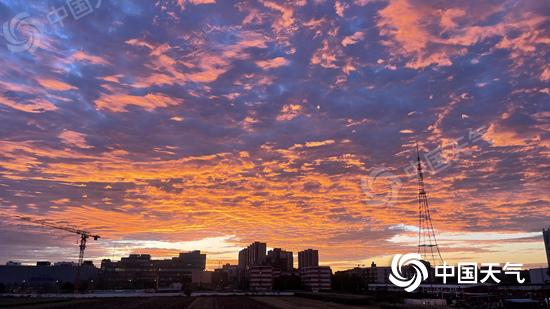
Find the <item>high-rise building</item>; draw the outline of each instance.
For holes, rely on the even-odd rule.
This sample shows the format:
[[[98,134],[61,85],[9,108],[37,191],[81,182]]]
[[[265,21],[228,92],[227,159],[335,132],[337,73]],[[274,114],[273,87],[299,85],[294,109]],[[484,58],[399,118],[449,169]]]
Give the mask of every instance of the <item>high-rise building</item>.
[[[256,265],[262,265],[266,258],[266,247],[267,249],[266,243],[256,242],[251,244],[246,248],[242,249],[239,253],[239,267],[244,269]]]
[[[245,269],[248,263],[248,248],[243,248],[243,249],[239,251],[238,260],[238,267],[241,269]]]
[[[292,272],[293,268],[293,256],[292,252],[283,250],[280,248],[275,248],[272,250],[268,251],[266,260],[268,264],[272,266],[273,268],[283,272]]]
[[[298,253],[298,268],[301,269],[305,267],[319,266],[319,259],[318,250],[308,249]]]
[[[247,247],[239,251],[238,271],[239,285],[240,289],[246,289],[250,288],[250,271],[251,267],[256,266],[260,266],[264,264],[266,259],[266,243],[254,242]]]
[[[248,265],[260,265],[265,261],[266,255],[266,250],[267,248],[266,243],[256,242],[255,242],[248,246]]]
[[[543,227],[543,235],[545,246],[546,253],[548,266],[548,271],[550,275],[550,226],[548,229],[544,229]]]

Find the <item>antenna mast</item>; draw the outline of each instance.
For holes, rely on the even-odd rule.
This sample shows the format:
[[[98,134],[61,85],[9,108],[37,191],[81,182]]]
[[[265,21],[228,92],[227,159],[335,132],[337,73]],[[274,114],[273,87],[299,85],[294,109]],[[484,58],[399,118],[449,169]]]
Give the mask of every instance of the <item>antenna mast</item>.
[[[418,194],[419,214],[418,250],[418,252],[422,257],[422,259],[429,262],[433,266],[440,263],[443,263],[443,259],[439,249],[431,219],[427,197],[424,185],[424,177],[420,157],[418,143],[416,143],[417,157],[417,166],[419,190]]]

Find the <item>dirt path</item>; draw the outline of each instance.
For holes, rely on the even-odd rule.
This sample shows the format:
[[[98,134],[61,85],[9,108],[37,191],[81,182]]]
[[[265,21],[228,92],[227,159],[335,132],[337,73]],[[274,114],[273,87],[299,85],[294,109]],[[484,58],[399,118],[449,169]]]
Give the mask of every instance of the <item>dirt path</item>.
[[[268,308],[266,309],[274,308],[266,304],[264,304],[250,298],[246,297],[237,297],[230,296],[226,297],[200,297],[196,299],[190,305],[187,309],[263,309]]]
[[[347,309],[370,308],[381,308],[376,306],[352,306],[328,302],[304,298],[294,297],[253,297],[252,299],[256,301],[269,306],[273,308],[282,309],[315,309],[319,308],[334,309]]]

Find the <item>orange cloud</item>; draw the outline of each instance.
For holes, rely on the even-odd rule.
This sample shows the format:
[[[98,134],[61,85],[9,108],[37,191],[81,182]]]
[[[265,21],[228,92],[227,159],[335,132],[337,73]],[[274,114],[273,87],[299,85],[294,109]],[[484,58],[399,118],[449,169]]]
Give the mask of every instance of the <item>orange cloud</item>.
[[[68,84],[64,82],[52,79],[40,79],[40,78],[36,80],[41,86],[49,90],[60,91],[66,91],[70,90],[79,89],[76,87]]]
[[[532,12],[508,12],[505,4],[499,3],[495,4],[485,3],[479,5],[459,7],[437,10],[427,3],[416,2],[412,4],[410,0],[391,0],[385,8],[379,11],[380,18],[377,24],[384,39],[381,43],[386,46],[394,57],[404,57],[408,59],[406,66],[417,69],[431,65],[448,66],[452,64],[452,58],[466,53],[468,47],[478,43],[482,40],[493,37],[502,37],[501,41],[495,47],[510,50],[510,57],[518,67],[528,51],[536,51],[535,45],[547,45],[549,40],[542,32],[537,30],[544,23],[545,17]],[[490,17],[497,13],[505,15],[500,22],[494,25],[482,25]],[[541,65],[544,63],[542,55],[535,55]],[[519,30],[523,34],[519,36],[515,35]]]
[[[306,147],[319,147],[321,146],[334,144],[336,142],[333,140],[327,140],[323,141],[319,141],[307,142],[305,144]]]
[[[287,104],[289,105],[284,105],[280,113],[276,118],[277,121],[288,121],[293,119],[299,115],[303,108],[301,105],[295,104]]]
[[[345,47],[349,45],[351,45],[356,44],[356,43],[364,38],[364,33],[362,32],[355,32],[354,34],[350,36],[346,36],[342,41],[341,44]]]
[[[182,9],[184,9],[186,4],[198,5],[207,4],[211,4],[216,3],[216,0],[177,0],[177,5]]]
[[[168,107],[168,106],[181,104],[181,99],[170,97],[160,93],[150,93],[143,96],[131,95],[123,94],[103,95],[95,101],[96,107],[101,110],[106,110],[114,112],[123,112],[127,111],[126,107],[131,105],[141,107],[149,111],[151,111],[157,108]]]
[[[277,19],[273,26],[274,30],[278,32],[284,31],[289,29],[295,22],[294,17],[294,10],[290,7],[276,3],[271,1],[261,0],[261,3],[266,7],[273,10],[277,11],[281,13],[281,17]]]
[[[0,104],[4,105],[17,110],[30,113],[40,113],[48,111],[52,111],[57,110],[57,107],[53,104],[47,101],[40,99],[30,100],[24,104],[16,102],[10,99],[4,97],[0,95]]]
[[[334,49],[329,46],[328,40],[323,40],[323,47],[319,48],[313,55],[311,60],[311,64],[319,65],[325,68],[337,68],[336,62],[337,58]]]
[[[265,70],[276,68],[290,64],[289,63],[289,61],[283,57],[278,57],[268,60],[264,60],[256,61],[256,65],[260,67]]]
[[[101,57],[97,56],[91,55],[83,51],[76,51],[71,57],[71,59],[76,61],[87,62],[92,64],[101,65],[105,65],[110,64],[108,61]]]

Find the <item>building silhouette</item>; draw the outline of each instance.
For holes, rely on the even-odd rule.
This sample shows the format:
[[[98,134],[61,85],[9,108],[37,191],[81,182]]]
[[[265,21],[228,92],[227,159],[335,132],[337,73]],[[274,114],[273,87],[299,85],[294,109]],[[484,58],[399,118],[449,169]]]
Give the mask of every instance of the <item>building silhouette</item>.
[[[244,268],[256,265],[262,265],[266,258],[266,250],[267,246],[266,243],[256,242],[251,244],[246,248],[242,249],[239,253],[239,267]]]
[[[194,278],[200,278],[207,277],[200,274],[205,271],[206,261],[206,254],[201,254],[199,250],[185,253],[180,253],[179,256],[171,259],[157,260],[153,260],[149,254],[131,254],[127,257],[123,257],[120,261],[114,262],[108,259],[102,261],[101,266],[102,275],[101,282],[108,288],[117,288],[136,289],[168,287],[173,284],[180,284],[184,287],[190,287]]]
[[[9,289],[16,288],[19,290],[29,290],[43,292],[56,292],[66,289],[71,292],[73,292],[79,266],[75,263],[71,262],[60,262],[52,264],[47,261],[38,261],[35,266],[31,265],[22,265],[19,263],[10,261],[5,265],[0,265],[0,284]],[[80,282],[81,286],[89,286],[97,282],[99,274],[99,269],[95,267],[91,261],[84,261],[80,270]]]
[[[305,267],[318,266],[319,266],[319,257],[318,250],[308,249],[307,250],[301,251],[298,254],[298,268],[301,269]]]
[[[281,272],[286,272],[290,273],[293,269],[293,253],[289,251],[282,250],[281,248],[275,248],[268,251],[266,259],[267,264],[271,265],[274,269],[276,269]]]
[[[319,255],[318,250],[310,249],[298,252],[298,264],[299,273],[303,289],[314,291],[327,290],[331,289],[331,281],[332,271],[329,266],[319,266]]]
[[[272,274],[272,267],[266,264],[266,250],[267,246],[266,243],[254,242],[247,247],[239,251],[238,261],[239,271],[239,287],[243,289],[247,289],[255,291],[268,291],[272,289],[272,283],[273,279]]]
[[[545,247],[546,255],[547,257],[548,271],[550,275],[550,227],[547,228],[549,229],[544,229],[543,227],[543,235]]]

